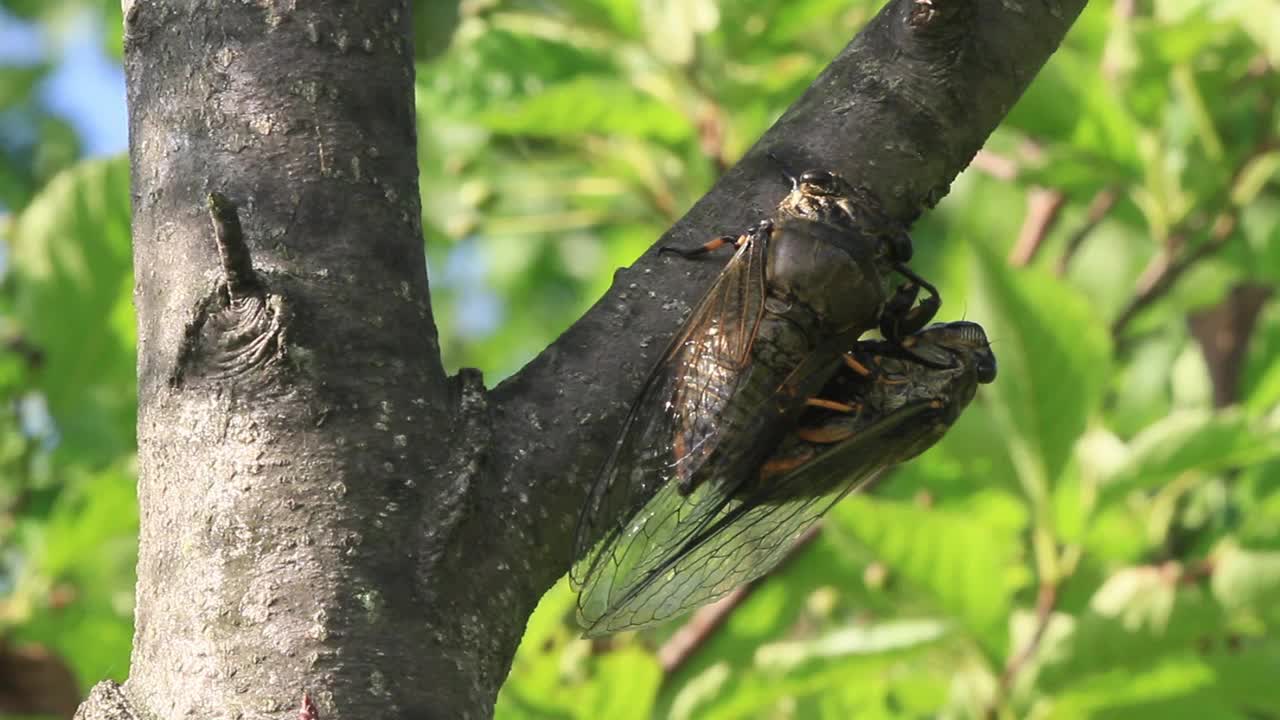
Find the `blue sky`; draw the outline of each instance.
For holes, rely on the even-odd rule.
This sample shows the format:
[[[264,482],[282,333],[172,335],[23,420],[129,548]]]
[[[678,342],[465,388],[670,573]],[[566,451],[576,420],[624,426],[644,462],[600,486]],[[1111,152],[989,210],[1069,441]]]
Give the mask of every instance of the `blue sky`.
[[[8,14],[0,6],[0,66],[31,65],[43,62],[54,63],[54,69],[42,82],[38,90],[38,100],[43,107],[68,121],[82,139],[85,155],[92,156],[118,153],[127,149],[127,117],[124,74],[120,64],[102,50],[103,28],[99,17],[86,13],[65,22],[52,23],[54,30],[39,23],[25,22]],[[492,334],[502,320],[503,304],[487,285],[483,254],[475,242],[462,242],[448,257],[438,277],[442,287],[458,293],[454,316],[455,330],[463,338],[480,338]]]
[[[46,61],[54,63],[54,69],[42,82],[38,91],[40,102],[51,111],[67,120],[79,133],[87,155],[112,154],[127,148],[127,124],[124,77],[122,67],[102,50],[102,28],[100,19],[87,14],[75,18],[52,32],[40,24],[24,22],[0,11],[0,65],[28,65]]]

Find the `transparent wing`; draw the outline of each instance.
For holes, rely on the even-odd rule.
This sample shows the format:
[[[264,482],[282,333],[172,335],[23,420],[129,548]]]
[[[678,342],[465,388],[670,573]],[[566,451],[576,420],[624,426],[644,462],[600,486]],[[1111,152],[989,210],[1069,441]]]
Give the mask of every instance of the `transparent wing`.
[[[707,484],[687,498],[666,486],[601,551],[606,559],[579,593],[579,613],[588,635],[606,634],[656,623],[718,598],[773,569],[800,535],[847,493],[884,472],[928,431],[929,423],[919,421],[930,410],[927,402],[913,402],[879,419],[875,419],[850,438],[825,450],[812,460],[783,475],[764,481],[749,491],[726,495],[722,490]]]
[[[602,575],[617,576],[613,548],[627,527],[626,520],[659,492],[671,492],[684,501],[691,500],[675,493],[674,485],[690,478],[720,441],[718,417],[737,387],[742,369],[747,365],[764,306],[765,290],[764,257],[767,236],[763,230],[750,233],[686,322],[651,373],[627,416],[619,439],[598,476],[580,516],[575,539],[575,562],[570,579],[580,588]]]

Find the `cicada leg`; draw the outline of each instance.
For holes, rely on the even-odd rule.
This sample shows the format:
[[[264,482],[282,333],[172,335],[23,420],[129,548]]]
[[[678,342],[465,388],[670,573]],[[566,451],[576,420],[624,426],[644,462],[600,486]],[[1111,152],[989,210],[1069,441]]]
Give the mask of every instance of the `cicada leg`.
[[[796,456],[770,459],[761,465],[759,472],[759,480],[764,481],[776,476],[784,474],[810,461],[814,454],[811,448]]]
[[[847,352],[843,354],[842,358],[846,366],[860,376],[870,378],[877,372],[863,362],[851,352]]]
[[[860,408],[855,404],[851,404],[814,397],[811,397],[805,400],[805,405],[811,407],[817,407],[843,413],[854,413]]]
[[[784,176],[790,183],[793,191],[797,189],[799,182],[798,180],[799,176],[791,169],[789,165],[780,159],[773,151],[768,151],[767,156],[775,165]]]
[[[822,426],[797,428],[794,435],[806,442],[816,444],[832,444],[845,441],[853,435],[854,431],[848,428],[828,425]]]
[[[941,305],[940,295],[934,286],[922,278],[903,263],[897,263],[894,269],[907,278],[909,282],[903,284],[887,302],[881,320],[881,333],[890,342],[901,345],[911,335],[924,328],[935,316]],[[929,293],[928,297],[916,303],[921,287]]]
[[[727,235],[716,237],[700,246],[689,249],[666,245],[659,247],[659,254],[668,253],[673,253],[684,258],[697,258],[729,245],[739,248],[753,239],[769,233],[773,226],[771,221],[765,220],[757,224],[754,228],[735,237]]]
[[[661,246],[658,254],[673,253],[687,259],[695,258],[712,252],[726,245],[740,246],[747,236],[743,235],[736,238],[732,236],[721,236],[713,239],[696,248],[688,249],[671,246]]]
[[[853,351],[847,352],[842,356],[846,366],[859,376],[872,382],[892,385],[901,384],[908,381],[906,377],[889,374],[883,370],[881,361],[884,356],[911,355],[910,350],[904,350],[901,345],[876,344],[886,352],[885,354],[862,351]],[[912,342],[914,338],[908,337],[903,344]]]

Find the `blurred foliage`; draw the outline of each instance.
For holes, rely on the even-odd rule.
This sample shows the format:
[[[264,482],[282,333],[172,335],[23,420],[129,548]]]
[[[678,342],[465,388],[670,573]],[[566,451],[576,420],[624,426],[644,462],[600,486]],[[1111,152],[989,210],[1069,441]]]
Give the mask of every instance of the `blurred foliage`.
[[[750,594],[680,668],[662,673],[661,650],[677,626],[593,643],[575,637],[572,594],[563,583],[547,595],[533,620],[499,704],[498,717],[846,718],[851,717],[1280,717],[1280,689],[1265,680],[1280,671],[1275,605],[1280,583],[1280,310],[1266,302],[1254,327],[1196,337],[1189,317],[1228,302],[1235,287],[1272,287],[1280,277],[1280,115],[1280,39],[1280,3],[1159,1],[1148,3],[1091,3],[1067,40],[943,204],[916,227],[918,269],[940,283],[948,312],[981,322],[994,340],[1002,374],[940,445],[867,497],[851,497],[834,510],[818,540]],[[437,312],[451,365],[475,364],[500,377],[514,370],[576,318],[609,285],[608,271],[643,252],[772,121],[879,5],[841,1],[512,0],[465,3],[451,52],[419,68],[424,201]],[[1212,343],[1245,349],[1232,402],[1215,404],[1211,370],[1228,362]],[[1048,197],[1052,213],[1031,212]]]
[[[941,443],[876,489],[838,504],[817,538],[751,591],[676,668],[662,649],[679,625],[592,642],[577,638],[567,584],[552,588],[533,617],[496,711],[501,718],[1280,718],[1280,361],[1280,309],[1269,294],[1280,277],[1280,4],[1276,0],[1091,2],[1063,45],[942,204],[915,227],[918,270],[937,281],[946,299],[943,317],[976,319],[994,339],[1002,373]],[[783,110],[880,5],[861,0],[453,0],[425,3],[415,19],[424,215],[436,313],[449,366],[474,365],[501,379],[546,346],[608,288],[612,270],[643,252]],[[35,92],[53,60],[0,66],[0,224],[7,249],[0,310],[0,644],[36,643],[59,652],[87,684],[127,672],[136,512],[133,502],[133,342],[126,163],[81,157],[80,140]],[[107,50],[119,55],[119,2],[7,2],[0,7],[51,31],[85,8],[104,14]],[[1259,297],[1257,320],[1239,301],[1241,287]],[[1205,312],[1221,312],[1206,333],[1191,330]]]

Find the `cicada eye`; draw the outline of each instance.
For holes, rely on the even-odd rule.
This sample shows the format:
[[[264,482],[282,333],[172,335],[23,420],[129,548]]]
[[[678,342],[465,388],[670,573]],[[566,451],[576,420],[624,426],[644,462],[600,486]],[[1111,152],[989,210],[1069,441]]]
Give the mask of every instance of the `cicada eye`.
[[[835,177],[831,172],[818,170],[810,170],[803,173],[799,179],[802,183],[822,186],[823,185],[830,185],[834,183]]]
[[[909,235],[904,231],[895,235],[890,238],[890,252],[894,261],[900,263],[906,263],[910,261],[913,255],[913,243]]]
[[[979,383],[984,384],[988,384],[994,381],[997,375],[997,362],[995,356],[989,350],[985,350],[978,358],[976,365],[977,377]]]
[[[810,193],[816,195],[841,195],[842,180],[832,172],[817,170],[810,170],[802,174],[799,179],[800,186]]]

